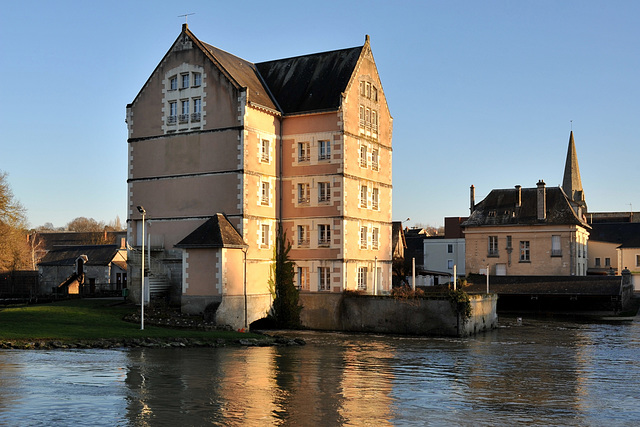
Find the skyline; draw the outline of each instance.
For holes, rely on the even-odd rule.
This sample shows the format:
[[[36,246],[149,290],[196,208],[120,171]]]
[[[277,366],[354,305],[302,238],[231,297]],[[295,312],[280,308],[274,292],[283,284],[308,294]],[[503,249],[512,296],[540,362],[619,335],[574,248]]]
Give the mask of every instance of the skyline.
[[[540,178],[550,186],[561,185],[570,133],[573,129],[585,197],[590,212],[640,210],[640,193],[635,186],[640,179],[636,163],[640,150],[636,121],[640,104],[640,87],[634,74],[640,67],[637,51],[640,5],[630,1],[609,2],[581,1],[520,3],[506,1],[408,2],[397,5],[375,0],[367,3],[329,1],[296,9],[297,2],[280,2],[277,9],[256,1],[237,5],[195,1],[185,9],[170,2],[116,2],[94,5],[76,1],[48,2],[38,1],[8,4],[0,20],[3,42],[1,75],[5,101],[0,108],[0,123],[5,132],[0,170],[5,171],[14,195],[26,208],[31,228],[50,222],[59,228],[80,215],[108,223],[117,217],[126,222],[127,134],[125,111],[176,38],[187,15],[189,27],[199,39],[254,63],[362,45],[367,33],[394,121],[393,144],[393,220],[412,219],[405,224],[443,225],[444,217],[469,215],[469,186],[474,185],[478,202],[494,188],[533,187]],[[309,25],[310,17],[323,25]]]

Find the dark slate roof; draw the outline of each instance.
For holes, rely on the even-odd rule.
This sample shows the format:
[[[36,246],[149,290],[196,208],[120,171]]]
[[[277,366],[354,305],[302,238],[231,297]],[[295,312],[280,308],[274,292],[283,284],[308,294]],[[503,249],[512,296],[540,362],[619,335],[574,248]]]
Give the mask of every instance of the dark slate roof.
[[[285,114],[299,113],[322,110],[334,110],[341,106],[341,95],[345,90],[353,73],[364,46],[307,55],[259,63],[255,65]]]
[[[43,249],[48,250],[56,248],[72,246],[82,246],[87,244],[104,243],[115,244],[119,245],[122,238],[126,238],[127,231],[87,232],[59,232],[39,231],[38,236],[43,243]]]
[[[85,265],[101,265],[105,266],[109,264],[117,254],[119,249],[118,245],[85,245],[81,246],[73,246],[58,248],[51,250],[46,254],[38,265],[41,266],[67,266],[74,265],[78,257],[82,255],[86,255],[88,259]]]
[[[540,294],[557,295],[620,295],[622,276],[490,276],[490,292],[499,294],[522,295]],[[477,281],[465,287],[465,291],[473,293],[486,293],[486,276],[481,277],[472,279]]]
[[[595,241],[621,244],[622,247],[634,248],[632,247],[640,247],[640,223],[631,223],[626,222],[622,223],[597,223],[591,224],[592,228],[589,239]]]
[[[181,241],[174,246],[181,248],[243,248],[247,246],[238,232],[222,213],[218,213],[203,224]]]
[[[464,227],[470,227],[496,225],[533,225],[537,224],[556,225],[580,225],[590,227],[578,218],[572,208],[564,191],[559,187],[546,187],[546,220],[538,221],[537,216],[537,188],[521,188],[521,206],[516,208],[517,196],[517,189],[493,189],[486,198],[476,205],[474,211],[462,225]]]
[[[209,51],[223,68],[232,76],[241,87],[246,87],[249,101],[274,110],[278,110],[278,108],[271,98],[267,88],[263,83],[254,64],[220,49],[205,43],[202,43]]]

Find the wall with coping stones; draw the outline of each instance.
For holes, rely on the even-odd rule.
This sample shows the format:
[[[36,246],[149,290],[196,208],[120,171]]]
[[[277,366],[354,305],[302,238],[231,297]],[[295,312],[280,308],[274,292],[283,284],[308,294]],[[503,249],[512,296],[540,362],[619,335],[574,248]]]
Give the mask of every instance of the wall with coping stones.
[[[303,307],[301,314],[302,325],[307,328],[317,330],[384,333],[414,335],[449,336],[467,336],[497,327],[497,295],[470,295],[472,310],[472,317],[465,322],[457,317],[449,299],[428,299],[424,298],[410,299],[393,298],[386,296],[352,295],[325,293],[301,293],[300,302]]]

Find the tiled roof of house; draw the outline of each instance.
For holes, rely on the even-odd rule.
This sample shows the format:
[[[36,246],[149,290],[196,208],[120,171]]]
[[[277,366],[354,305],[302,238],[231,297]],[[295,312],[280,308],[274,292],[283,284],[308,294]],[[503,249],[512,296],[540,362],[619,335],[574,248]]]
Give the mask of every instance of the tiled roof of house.
[[[566,195],[560,187],[546,187],[546,220],[538,220],[537,213],[537,188],[521,188],[521,205],[517,206],[518,188],[506,189],[493,189],[486,198],[476,205],[472,214],[461,226],[466,227],[472,227],[494,225],[533,225],[537,224],[558,225],[579,225],[588,226],[579,219],[572,208]]]
[[[65,266],[74,265],[79,256],[86,255],[88,259],[85,265],[108,265],[114,258],[117,254],[119,249],[118,245],[83,245],[81,246],[72,246],[52,249],[46,254],[38,265],[41,266]]]
[[[247,88],[247,93],[248,101],[275,110],[280,110],[270,96],[267,88],[263,83],[256,68],[256,65],[252,63],[206,43],[202,43],[216,59],[219,63],[236,81],[240,86]]]
[[[285,114],[299,113],[312,111],[337,109],[341,104],[341,95],[345,90],[353,73],[363,48],[363,46],[307,55],[259,63],[255,65]]]
[[[336,110],[341,104],[341,95],[346,89],[364,46],[337,50],[263,62],[255,64],[208,44],[198,41],[213,57],[240,87],[246,87],[248,101],[286,114],[292,114],[316,111]],[[189,31],[190,36],[197,40],[193,34]]]
[[[222,213],[218,213],[207,221],[174,246],[180,248],[243,248],[247,246],[238,232]]]
[[[640,223],[597,223],[591,224],[592,230],[589,237],[590,241],[596,241],[621,244],[621,246],[630,248],[635,247],[640,247]]]

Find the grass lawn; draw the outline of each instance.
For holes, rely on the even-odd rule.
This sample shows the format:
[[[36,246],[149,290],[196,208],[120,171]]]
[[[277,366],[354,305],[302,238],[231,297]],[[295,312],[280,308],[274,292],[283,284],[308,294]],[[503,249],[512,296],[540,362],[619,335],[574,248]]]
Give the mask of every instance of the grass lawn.
[[[68,341],[114,339],[128,339],[155,338],[159,339],[186,338],[204,340],[214,340],[219,339],[232,340],[262,337],[255,334],[225,331],[207,331],[167,328],[145,324],[145,329],[141,330],[140,325],[124,321],[123,317],[127,314],[138,311],[138,307],[123,304],[113,305],[118,302],[113,300],[77,299],[38,305],[20,306],[0,308],[0,341],[20,341],[51,340]]]

